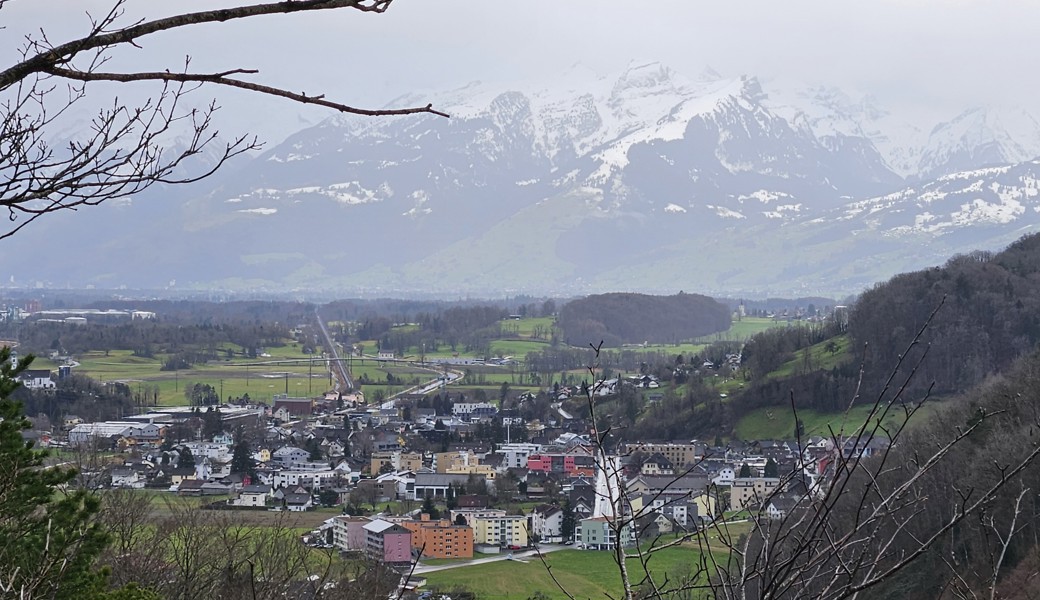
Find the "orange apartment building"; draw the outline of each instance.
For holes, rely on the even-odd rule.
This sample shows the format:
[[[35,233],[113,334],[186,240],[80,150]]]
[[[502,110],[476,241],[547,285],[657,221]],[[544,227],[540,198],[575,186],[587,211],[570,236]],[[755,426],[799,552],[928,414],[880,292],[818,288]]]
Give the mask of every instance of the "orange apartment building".
[[[411,537],[413,548],[422,550],[422,558],[473,558],[473,531],[471,527],[463,525],[455,525],[449,520],[431,520],[428,514],[423,513],[420,520],[402,520],[397,523],[408,529],[412,533]]]

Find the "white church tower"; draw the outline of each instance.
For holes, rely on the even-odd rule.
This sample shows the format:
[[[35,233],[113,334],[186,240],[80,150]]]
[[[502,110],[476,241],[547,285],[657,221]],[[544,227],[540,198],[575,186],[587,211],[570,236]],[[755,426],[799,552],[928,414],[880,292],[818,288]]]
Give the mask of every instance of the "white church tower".
[[[619,457],[615,456],[606,457],[606,464],[597,464],[598,469],[595,493],[595,503],[592,518],[605,517],[612,519],[616,517],[621,501],[621,469]]]

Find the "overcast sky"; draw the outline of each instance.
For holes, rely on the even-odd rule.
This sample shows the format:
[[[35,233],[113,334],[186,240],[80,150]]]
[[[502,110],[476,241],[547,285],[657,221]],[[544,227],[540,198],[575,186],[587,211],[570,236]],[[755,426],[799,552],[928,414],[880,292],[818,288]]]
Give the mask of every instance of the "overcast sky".
[[[198,69],[261,68],[257,81],[366,105],[379,105],[406,91],[458,86],[474,80],[514,82],[557,74],[578,61],[604,74],[621,69],[632,60],[658,60],[692,77],[709,65],[726,77],[744,74],[837,85],[853,92],[870,92],[889,106],[935,107],[943,111],[985,103],[1022,105],[1036,114],[1040,48],[1035,25],[1040,22],[1040,1],[894,0],[859,2],[833,0],[744,0],[740,1],[658,0],[649,3],[626,0],[397,0],[385,15],[364,15],[352,10],[264,18],[233,25],[215,25],[146,40],[124,60],[148,69],[176,68],[183,55],[190,52]],[[56,42],[86,28],[84,8],[108,6],[103,0],[13,0],[0,15],[8,29],[0,34],[7,61],[21,31],[43,26]],[[153,0],[129,0],[127,15],[155,15],[156,6],[198,8],[229,4],[210,0],[184,0],[158,3]],[[249,111],[249,103],[235,103],[234,110]]]

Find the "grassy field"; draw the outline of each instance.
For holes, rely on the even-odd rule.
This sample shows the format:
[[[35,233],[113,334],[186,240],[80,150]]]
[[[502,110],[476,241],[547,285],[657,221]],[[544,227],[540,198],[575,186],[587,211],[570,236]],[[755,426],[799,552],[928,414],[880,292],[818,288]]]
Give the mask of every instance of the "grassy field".
[[[342,514],[339,507],[323,508],[305,512],[275,512],[263,510],[238,510],[221,512],[240,525],[258,527],[282,526],[305,532],[312,530],[329,518]],[[134,490],[133,493],[148,495],[151,501],[152,510],[151,519],[156,520],[172,516],[181,508],[197,508],[203,505],[228,500],[225,496],[183,497],[170,492],[150,489],[148,490]]]
[[[522,361],[529,352],[538,352],[550,347],[549,343],[545,341],[522,340],[512,339],[505,339],[501,340],[495,340],[490,343],[490,351],[493,356],[511,356]]]
[[[297,349],[287,346],[269,351],[270,356],[252,359],[237,356],[232,359],[221,358],[186,370],[160,371],[165,356],[161,355],[151,358],[134,357],[130,351],[90,352],[76,358],[80,364],[75,370],[99,381],[117,381],[125,383],[135,391],[137,387],[158,385],[159,395],[157,406],[187,405],[184,390],[187,385],[201,383],[213,386],[224,399],[248,394],[253,399],[268,401],[275,395],[287,393],[296,397],[319,395],[331,388],[330,376],[323,362],[319,360],[311,361]],[[432,371],[411,366],[366,360],[353,362],[352,369],[355,377],[365,374],[374,382],[385,385],[388,372],[405,382],[392,386],[398,390],[410,386],[413,380],[426,381],[432,376]],[[57,368],[49,361],[38,359],[37,368]]]
[[[607,353],[612,353],[616,354],[627,351],[633,351],[638,354],[645,353],[663,353],[671,355],[675,355],[682,354],[686,356],[691,356],[697,354],[709,345],[708,344],[687,342],[688,343],[668,344],[652,344],[632,346],[625,346],[619,349],[613,348],[606,350]]]
[[[745,341],[755,334],[777,327],[785,327],[789,325],[785,322],[763,317],[743,317],[742,319],[733,321],[730,328],[725,331],[700,338],[695,341],[706,344],[716,341]],[[796,326],[800,322],[795,322]]]
[[[757,409],[747,414],[739,421],[734,429],[736,437],[743,440],[770,439],[794,439],[795,418],[789,406],[777,406]],[[798,417],[802,422],[807,436],[816,435],[829,435],[829,427],[836,431],[844,424],[846,431],[850,431],[860,425],[868,416],[871,407],[865,405],[853,406],[846,417],[845,413],[823,413],[808,409],[798,409]],[[918,422],[925,421],[937,408],[938,404],[926,404],[913,418]],[[898,408],[893,410],[884,423],[889,426],[901,423],[904,418],[904,412]]]
[[[554,317],[539,317],[535,318],[524,318],[517,320],[509,319],[505,319],[499,322],[503,332],[511,333],[518,337],[525,337],[529,338],[534,335],[534,330],[539,327],[544,333],[548,334],[555,320]]]
[[[544,565],[534,556],[522,562],[507,560],[434,572],[427,575],[428,587],[446,589],[461,587],[473,592],[480,599],[525,600],[540,592],[553,599],[568,598],[552,580]],[[594,598],[617,597],[621,595],[621,582],[611,552],[565,550],[544,555],[546,562],[552,569],[552,573],[567,590],[581,598]],[[688,548],[674,548],[660,551],[651,559],[649,571],[660,582],[666,575],[672,577],[700,559],[699,551]],[[628,564],[632,578],[637,581],[644,577],[645,572],[636,560],[629,560]]]
[[[156,406],[176,406],[188,404],[184,392],[186,386],[195,383],[208,384],[218,391],[222,399],[247,395],[254,399],[269,402],[274,395],[314,396],[331,389],[332,380],[321,360],[312,360],[289,340],[285,346],[267,349],[268,356],[250,359],[236,353],[232,358],[225,357],[224,349],[239,352],[240,347],[217,348],[220,358],[187,370],[165,371],[159,370],[167,356],[160,354],[150,358],[135,356],[129,351],[89,352],[75,358],[80,364],[75,370],[100,381],[118,381],[128,384],[133,391],[149,392],[156,386],[158,394]],[[425,382],[431,374],[430,370],[366,359],[356,359],[350,364],[354,377],[366,376],[372,384],[364,386],[372,396],[379,390],[385,395],[403,391],[417,380]],[[501,321],[506,338],[492,341],[490,348],[492,355],[511,356],[521,360],[529,353],[545,349],[549,343],[543,339],[531,339],[535,333],[546,334],[554,324],[551,317]],[[755,333],[775,326],[787,326],[768,319],[747,317],[737,322],[726,332],[688,343],[630,348],[634,351],[692,355],[699,353],[709,342],[717,339],[742,340]],[[514,389],[534,389],[527,380],[522,382],[519,376],[502,369],[487,370],[479,367],[467,367],[473,375],[460,383],[465,386],[478,386],[495,397],[496,387],[507,381]],[[824,364],[833,353],[814,347],[811,358],[814,365]],[[39,357],[36,367],[56,369],[57,365]],[[377,345],[372,340],[361,343],[367,352],[374,353]],[[428,353],[429,357],[452,354],[446,346],[437,353]],[[388,386],[387,372],[402,381]],[[793,362],[783,368],[796,369],[800,363]]]
[[[842,335],[826,341],[816,344],[797,352],[797,356],[767,375],[767,378],[785,378],[806,371],[828,370],[852,359],[851,355],[847,353],[850,342],[847,335]]]

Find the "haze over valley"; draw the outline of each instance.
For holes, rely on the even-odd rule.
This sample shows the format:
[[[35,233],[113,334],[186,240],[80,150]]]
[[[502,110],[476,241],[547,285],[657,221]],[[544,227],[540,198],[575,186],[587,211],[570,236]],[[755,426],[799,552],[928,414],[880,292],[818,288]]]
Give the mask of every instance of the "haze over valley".
[[[835,87],[811,86],[749,76],[723,77],[709,68],[690,77],[658,62],[636,62],[605,76],[579,64],[534,82],[474,84],[399,98],[390,107],[430,102],[452,117],[328,117],[251,157],[241,157],[214,176],[190,186],[158,186],[139,196],[39,222],[9,241],[0,261],[3,285],[266,292],[305,291],[362,295],[508,296],[517,293],[568,295],[613,291],[675,292],[683,289],[726,296],[846,296],[899,272],[931,266],[971,249],[999,249],[1040,225],[1037,183],[1040,127],[1032,111],[1012,105],[969,106],[947,118],[924,121]],[[50,260],[45,270],[18,257],[57,245],[76,249],[75,258]]]

